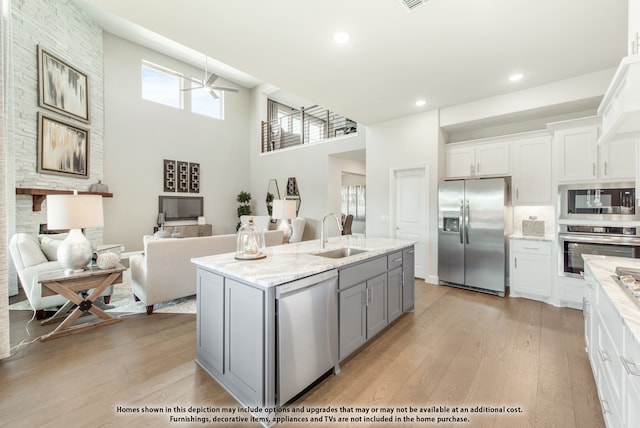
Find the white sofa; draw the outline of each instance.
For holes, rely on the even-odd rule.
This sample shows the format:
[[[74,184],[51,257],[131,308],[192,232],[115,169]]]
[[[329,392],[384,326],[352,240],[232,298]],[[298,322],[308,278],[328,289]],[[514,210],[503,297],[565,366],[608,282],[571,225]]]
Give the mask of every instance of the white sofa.
[[[142,301],[147,307],[147,314],[152,314],[154,304],[196,294],[196,266],[190,262],[193,258],[232,252],[236,250],[237,234],[228,234],[203,237],[158,239],[146,237],[144,253],[131,256],[129,260],[131,271],[131,280],[132,290],[136,300]],[[283,232],[278,230],[265,232],[265,246],[281,245],[283,241]]]
[[[36,312],[36,319],[43,319],[45,309],[53,309],[66,303],[67,299],[59,295],[41,297],[41,285],[38,281],[38,275],[45,272],[59,271],[63,269],[57,260],[57,248],[67,234],[47,235],[36,236],[24,233],[16,233],[12,237],[8,246],[22,287],[31,306]],[[109,303],[113,289],[111,285],[101,294],[105,303]]]

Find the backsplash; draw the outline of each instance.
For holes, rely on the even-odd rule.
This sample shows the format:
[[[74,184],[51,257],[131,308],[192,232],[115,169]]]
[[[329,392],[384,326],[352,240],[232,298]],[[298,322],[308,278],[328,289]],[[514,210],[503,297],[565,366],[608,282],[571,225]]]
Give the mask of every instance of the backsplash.
[[[529,217],[536,217],[536,220],[540,220],[544,221],[545,235],[552,236],[556,234],[555,215],[555,211],[553,206],[515,206],[513,209],[513,233],[518,235],[522,234],[522,221],[531,219]]]

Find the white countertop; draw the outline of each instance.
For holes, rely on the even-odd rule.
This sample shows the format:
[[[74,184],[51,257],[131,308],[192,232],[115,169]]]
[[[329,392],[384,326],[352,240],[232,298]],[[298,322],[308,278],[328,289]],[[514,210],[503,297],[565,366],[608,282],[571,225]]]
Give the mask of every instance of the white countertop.
[[[526,240],[537,241],[549,241],[553,242],[555,240],[555,236],[551,235],[536,236],[519,234],[518,233],[510,236],[510,239]]]
[[[340,267],[414,245],[414,241],[383,238],[375,238],[352,235],[330,238],[324,249],[329,250],[347,247],[367,250],[366,252],[338,259],[322,257],[313,254],[321,251],[320,240],[307,241],[264,248],[266,258],[255,260],[235,260],[235,253],[230,253],[191,259],[192,263],[204,268],[235,279],[267,288]]]
[[[638,343],[640,343],[640,308],[632,301],[632,297],[628,295],[612,277],[615,273],[615,269],[620,266],[640,269],[640,259],[618,257],[583,254],[583,258],[591,269],[596,279],[615,306],[624,322]]]

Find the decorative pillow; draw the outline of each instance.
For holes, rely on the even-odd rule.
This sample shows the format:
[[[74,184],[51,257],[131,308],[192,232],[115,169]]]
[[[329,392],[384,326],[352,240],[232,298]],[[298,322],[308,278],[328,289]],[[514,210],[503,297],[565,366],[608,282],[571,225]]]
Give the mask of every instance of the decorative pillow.
[[[48,261],[40,246],[38,239],[34,236],[24,233],[20,233],[18,239],[17,244],[24,267],[28,267],[44,263]]]
[[[57,261],[57,252],[62,242],[62,239],[51,238],[44,236],[40,238],[40,246],[43,252],[49,261]]]

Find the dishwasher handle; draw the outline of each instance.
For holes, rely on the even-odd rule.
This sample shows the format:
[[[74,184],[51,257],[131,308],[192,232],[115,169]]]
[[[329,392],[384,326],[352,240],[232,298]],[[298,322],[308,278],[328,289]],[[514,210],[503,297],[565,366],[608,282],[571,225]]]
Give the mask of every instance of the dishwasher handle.
[[[310,287],[331,279],[339,277],[336,269],[313,275],[297,280],[286,283],[276,286],[276,299],[280,299],[286,295],[302,289]]]

